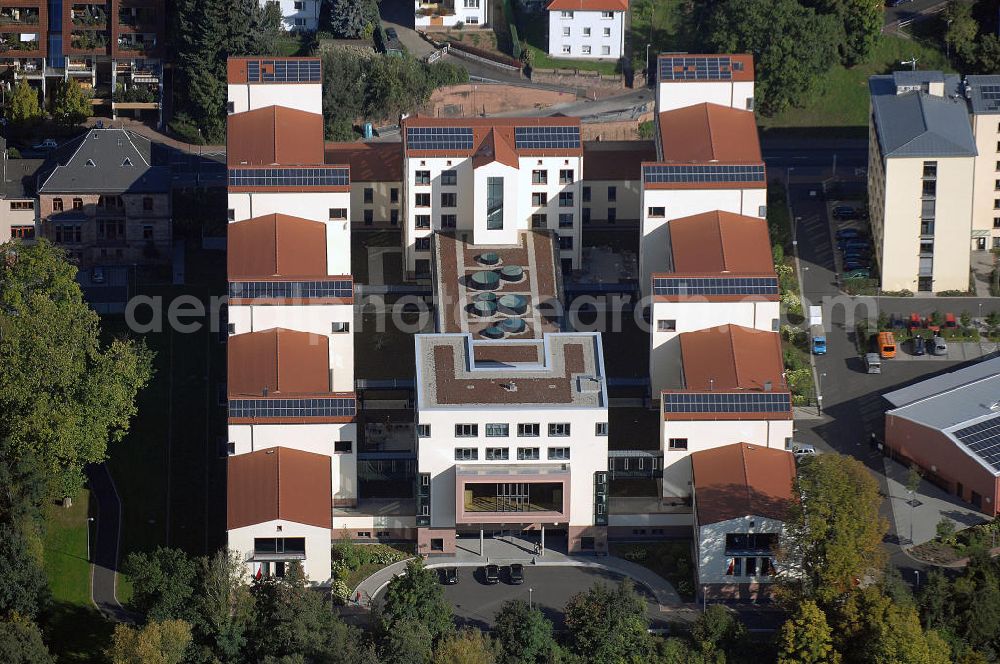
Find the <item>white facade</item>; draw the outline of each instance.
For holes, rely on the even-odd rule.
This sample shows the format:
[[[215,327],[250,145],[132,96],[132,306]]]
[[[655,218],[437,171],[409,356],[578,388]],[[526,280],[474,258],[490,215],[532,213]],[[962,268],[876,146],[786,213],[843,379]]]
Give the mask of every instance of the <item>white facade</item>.
[[[624,23],[625,11],[571,11],[549,10],[549,55],[559,58],[590,59],[617,59],[622,56],[624,45]]]
[[[278,4],[281,12],[283,29],[290,32],[314,32],[318,29],[321,0],[261,0],[261,6],[274,2]]]
[[[743,81],[706,81],[696,80],[694,81],[680,81],[660,82],[657,87],[657,112],[664,112],[703,103],[710,103],[748,111],[754,110],[754,96],[755,86],[753,80]]]
[[[774,569],[773,555],[762,552],[758,555],[728,555],[726,551],[726,534],[777,534],[779,538],[784,534],[784,523],[771,518],[749,515],[745,517],[698,526],[696,530],[695,546],[698,565],[698,584],[715,584],[722,585],[760,583],[771,583],[774,579],[773,574],[761,574],[768,569]],[[751,557],[757,559],[753,565],[753,573],[749,575],[746,559]],[[739,575],[735,574],[737,567],[733,560],[734,556],[742,559],[738,567]],[[770,561],[766,566],[761,562],[764,557]]]
[[[227,87],[228,113],[233,114],[274,106],[281,106],[312,113],[322,113],[322,84],[299,83],[286,85],[235,83],[230,82]]]
[[[435,2],[423,2],[419,0],[414,0],[415,27],[419,30],[430,32],[437,28],[453,27],[460,23],[467,27],[483,26],[488,22],[488,0],[453,0],[450,5],[443,1]]]
[[[1000,140],[1000,113],[972,114],[972,126],[978,154],[975,160],[975,176],[973,198],[973,234],[983,238],[982,242],[973,240],[973,250],[984,250],[1000,247],[1000,210],[996,202],[1000,197]]]
[[[246,560],[253,556],[255,538],[305,538],[305,557],[301,561],[306,578],[315,583],[326,584],[330,582],[332,557],[330,529],[284,520],[275,520],[249,526],[228,530],[228,548],[232,551],[240,552]],[[262,562],[248,562],[249,578],[253,578]]]
[[[29,239],[36,237],[38,232],[38,207],[34,198],[1,198],[0,203],[0,244],[15,238]]]
[[[585,179],[583,183],[584,195],[582,215],[585,224],[589,222],[600,223],[613,223],[620,220],[635,222],[640,219],[642,196],[642,184],[637,168],[636,179],[628,180],[597,180]],[[598,153],[589,158],[601,157]]]
[[[704,420],[666,420],[661,417],[660,431],[662,449],[664,454],[663,469],[663,495],[671,497],[686,497],[692,494],[692,470],[690,457],[691,453],[738,443],[743,443],[783,450],[788,448],[793,435],[793,419],[758,420],[726,420],[710,419],[711,414],[707,414]],[[685,449],[678,449],[677,443],[671,443],[671,439],[684,441]]]

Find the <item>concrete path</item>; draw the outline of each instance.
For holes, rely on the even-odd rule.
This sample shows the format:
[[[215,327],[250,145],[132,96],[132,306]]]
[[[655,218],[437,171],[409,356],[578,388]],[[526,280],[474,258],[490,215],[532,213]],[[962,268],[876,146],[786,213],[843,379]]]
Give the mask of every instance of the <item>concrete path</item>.
[[[98,508],[96,535],[93,548],[93,559],[91,569],[92,581],[91,585],[92,599],[97,608],[109,619],[116,622],[133,622],[132,617],[117,600],[116,593],[121,531],[122,504],[106,464],[90,465],[86,470],[91,491],[97,502]]]

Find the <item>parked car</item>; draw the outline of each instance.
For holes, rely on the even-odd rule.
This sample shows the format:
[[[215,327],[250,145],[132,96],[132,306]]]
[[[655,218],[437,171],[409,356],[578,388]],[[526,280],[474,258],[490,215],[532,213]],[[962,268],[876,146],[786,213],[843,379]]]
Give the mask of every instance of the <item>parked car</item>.
[[[499,566],[491,563],[484,566],[484,575],[486,584],[492,585],[499,583]]]
[[[913,355],[918,356],[924,355],[926,351],[926,341],[924,337],[916,334],[911,341],[911,351]]]
[[[932,353],[938,356],[947,355],[948,351],[948,347],[946,341],[942,337],[935,335],[932,342]]]
[[[457,567],[446,567],[441,569],[440,575],[441,577],[441,582],[446,585],[454,585],[459,582],[458,569]]]
[[[523,583],[524,579],[523,565],[519,563],[512,563],[509,568],[509,579],[511,584],[515,585],[519,585]]]
[[[39,150],[52,150],[57,148],[58,144],[53,138],[47,138],[39,143],[32,145],[32,149]]]
[[[840,219],[844,220],[857,218],[857,212],[855,208],[847,205],[838,205],[833,208],[832,214],[835,219]]]
[[[105,272],[103,267],[98,266],[91,269],[91,281],[96,284],[101,284],[105,282]]]
[[[844,240],[854,238],[859,238],[861,235],[859,229],[850,227],[840,228],[836,233],[835,236],[837,240]]]
[[[881,357],[876,353],[867,353],[865,356],[865,360],[866,372],[869,374],[881,374]]]
[[[844,277],[846,279],[869,279],[871,274],[869,268],[859,268],[851,270],[845,272]]]
[[[817,454],[817,450],[813,445],[800,443],[793,443],[791,451],[796,458],[800,458],[808,456],[813,456]]]

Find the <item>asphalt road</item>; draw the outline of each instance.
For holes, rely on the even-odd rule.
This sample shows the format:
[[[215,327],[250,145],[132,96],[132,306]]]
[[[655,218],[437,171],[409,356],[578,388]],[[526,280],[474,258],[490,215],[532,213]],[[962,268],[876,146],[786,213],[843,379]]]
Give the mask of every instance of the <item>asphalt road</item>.
[[[123,608],[116,598],[116,574],[118,569],[121,520],[121,503],[109,472],[105,464],[88,466],[86,470],[90,488],[98,503],[98,514],[96,518],[96,534],[92,548],[92,598],[95,605],[110,619],[116,622],[131,621],[130,616]]]
[[[894,24],[899,21],[907,21],[937,10],[947,4],[941,0],[914,0],[911,2],[907,2],[895,7],[886,7],[885,12],[885,21],[886,26]]]

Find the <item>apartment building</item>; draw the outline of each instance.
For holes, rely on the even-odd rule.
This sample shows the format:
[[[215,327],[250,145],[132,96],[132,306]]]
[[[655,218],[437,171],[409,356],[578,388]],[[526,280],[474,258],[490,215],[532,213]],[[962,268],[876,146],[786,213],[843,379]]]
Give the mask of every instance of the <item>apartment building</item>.
[[[657,112],[663,112],[704,103],[708,103],[748,111],[754,110],[754,83],[755,79],[753,57],[749,54],[670,54],[659,56],[657,60],[658,78],[657,82],[656,105]]]
[[[162,63],[166,10],[164,0],[112,0],[108,2],[74,2],[70,0],[8,0],[0,5],[0,27],[6,47],[0,55],[0,66],[13,72],[15,79],[26,79],[38,88],[44,98],[59,80],[73,80],[90,90],[113,117],[123,114],[139,117],[148,114],[158,119],[162,95]]]
[[[691,454],[693,488],[695,558],[698,562],[696,584],[706,598],[754,601],[768,597],[775,577],[775,561],[785,530],[785,523],[795,502],[793,488],[795,465],[791,452],[738,443]]]
[[[868,178],[869,203],[874,259],[879,269],[882,289],[920,291],[968,290],[970,282],[970,247],[973,241],[973,204],[977,149],[970,125],[966,101],[960,93],[960,77],[939,72],[903,71],[870,78],[871,105]]]
[[[478,27],[489,23],[489,0],[414,0],[415,29],[428,32],[441,28],[472,27]]]
[[[30,241],[36,237],[38,226],[38,210],[36,193],[38,172],[43,168],[44,160],[38,159],[9,159],[6,150],[6,141],[0,138],[0,159],[2,159],[2,186],[0,186],[0,244],[11,239]]]
[[[350,167],[326,163],[323,141],[320,61],[316,58],[231,58],[228,65],[228,118],[227,139],[229,247],[227,263],[229,287],[228,320],[229,546],[242,555],[255,575],[282,575],[288,561],[301,561],[309,579],[317,584],[329,582],[332,508],[357,504],[357,412],[353,372],[353,280],[350,275]]]
[[[642,182],[642,162],[656,160],[656,150],[654,141],[584,141],[584,162],[581,215],[583,224],[615,224],[620,221],[629,224],[637,224],[641,216]]]
[[[663,497],[687,500],[691,494],[691,453],[742,442],[762,447],[783,450],[789,447],[793,432],[791,395],[784,378],[780,336],[775,332],[762,331],[736,325],[724,325],[678,334],[680,348],[679,361],[666,368],[666,387],[660,392],[661,440],[663,455]]]
[[[558,235],[560,268],[566,273],[579,267],[581,254],[581,189],[583,158],[579,118],[560,117],[526,118],[452,119],[413,117],[403,120],[403,193],[405,220],[403,231],[404,269],[410,278],[425,279],[431,277],[431,235],[436,231],[454,231],[467,234],[472,245],[515,245],[521,230],[550,229]]]
[[[780,316],[779,287],[775,272],[766,220],[717,210],[673,220],[669,223],[667,238],[668,258],[663,271],[652,273],[651,345],[650,360],[651,395],[657,400],[680,356],[680,336],[685,333],[729,324],[769,332],[778,332]]]
[[[321,0],[261,0],[261,6],[271,3],[278,5],[282,19],[281,23],[284,30],[290,32],[314,32],[318,30],[320,13],[322,4]]]
[[[61,148],[57,166],[43,179],[38,191],[39,234],[62,247],[83,267],[98,265],[127,265],[166,263],[170,260],[172,241],[172,216],[169,169],[165,166],[151,164],[152,147],[147,139],[124,129],[92,129]]]
[[[327,163],[349,164],[351,174],[350,217],[355,228],[399,228],[402,208],[402,150],[400,142],[339,143],[327,142],[324,150]]]
[[[668,224],[674,219],[718,210],[740,215],[766,218],[766,176],[753,112],[707,102],[700,102],[692,105],[661,112],[656,117],[657,161],[642,163],[643,185],[642,194],[640,252],[640,283],[644,298],[650,295],[652,273],[667,265],[669,260]]]
[[[969,106],[971,124],[977,153],[974,170],[973,198],[972,247],[973,251],[983,251],[1000,247],[1000,75],[971,75],[964,78],[962,89]]]
[[[549,25],[548,53],[554,57],[581,59],[617,59],[622,57],[624,50],[624,33],[629,0],[552,0],[547,6]]]

